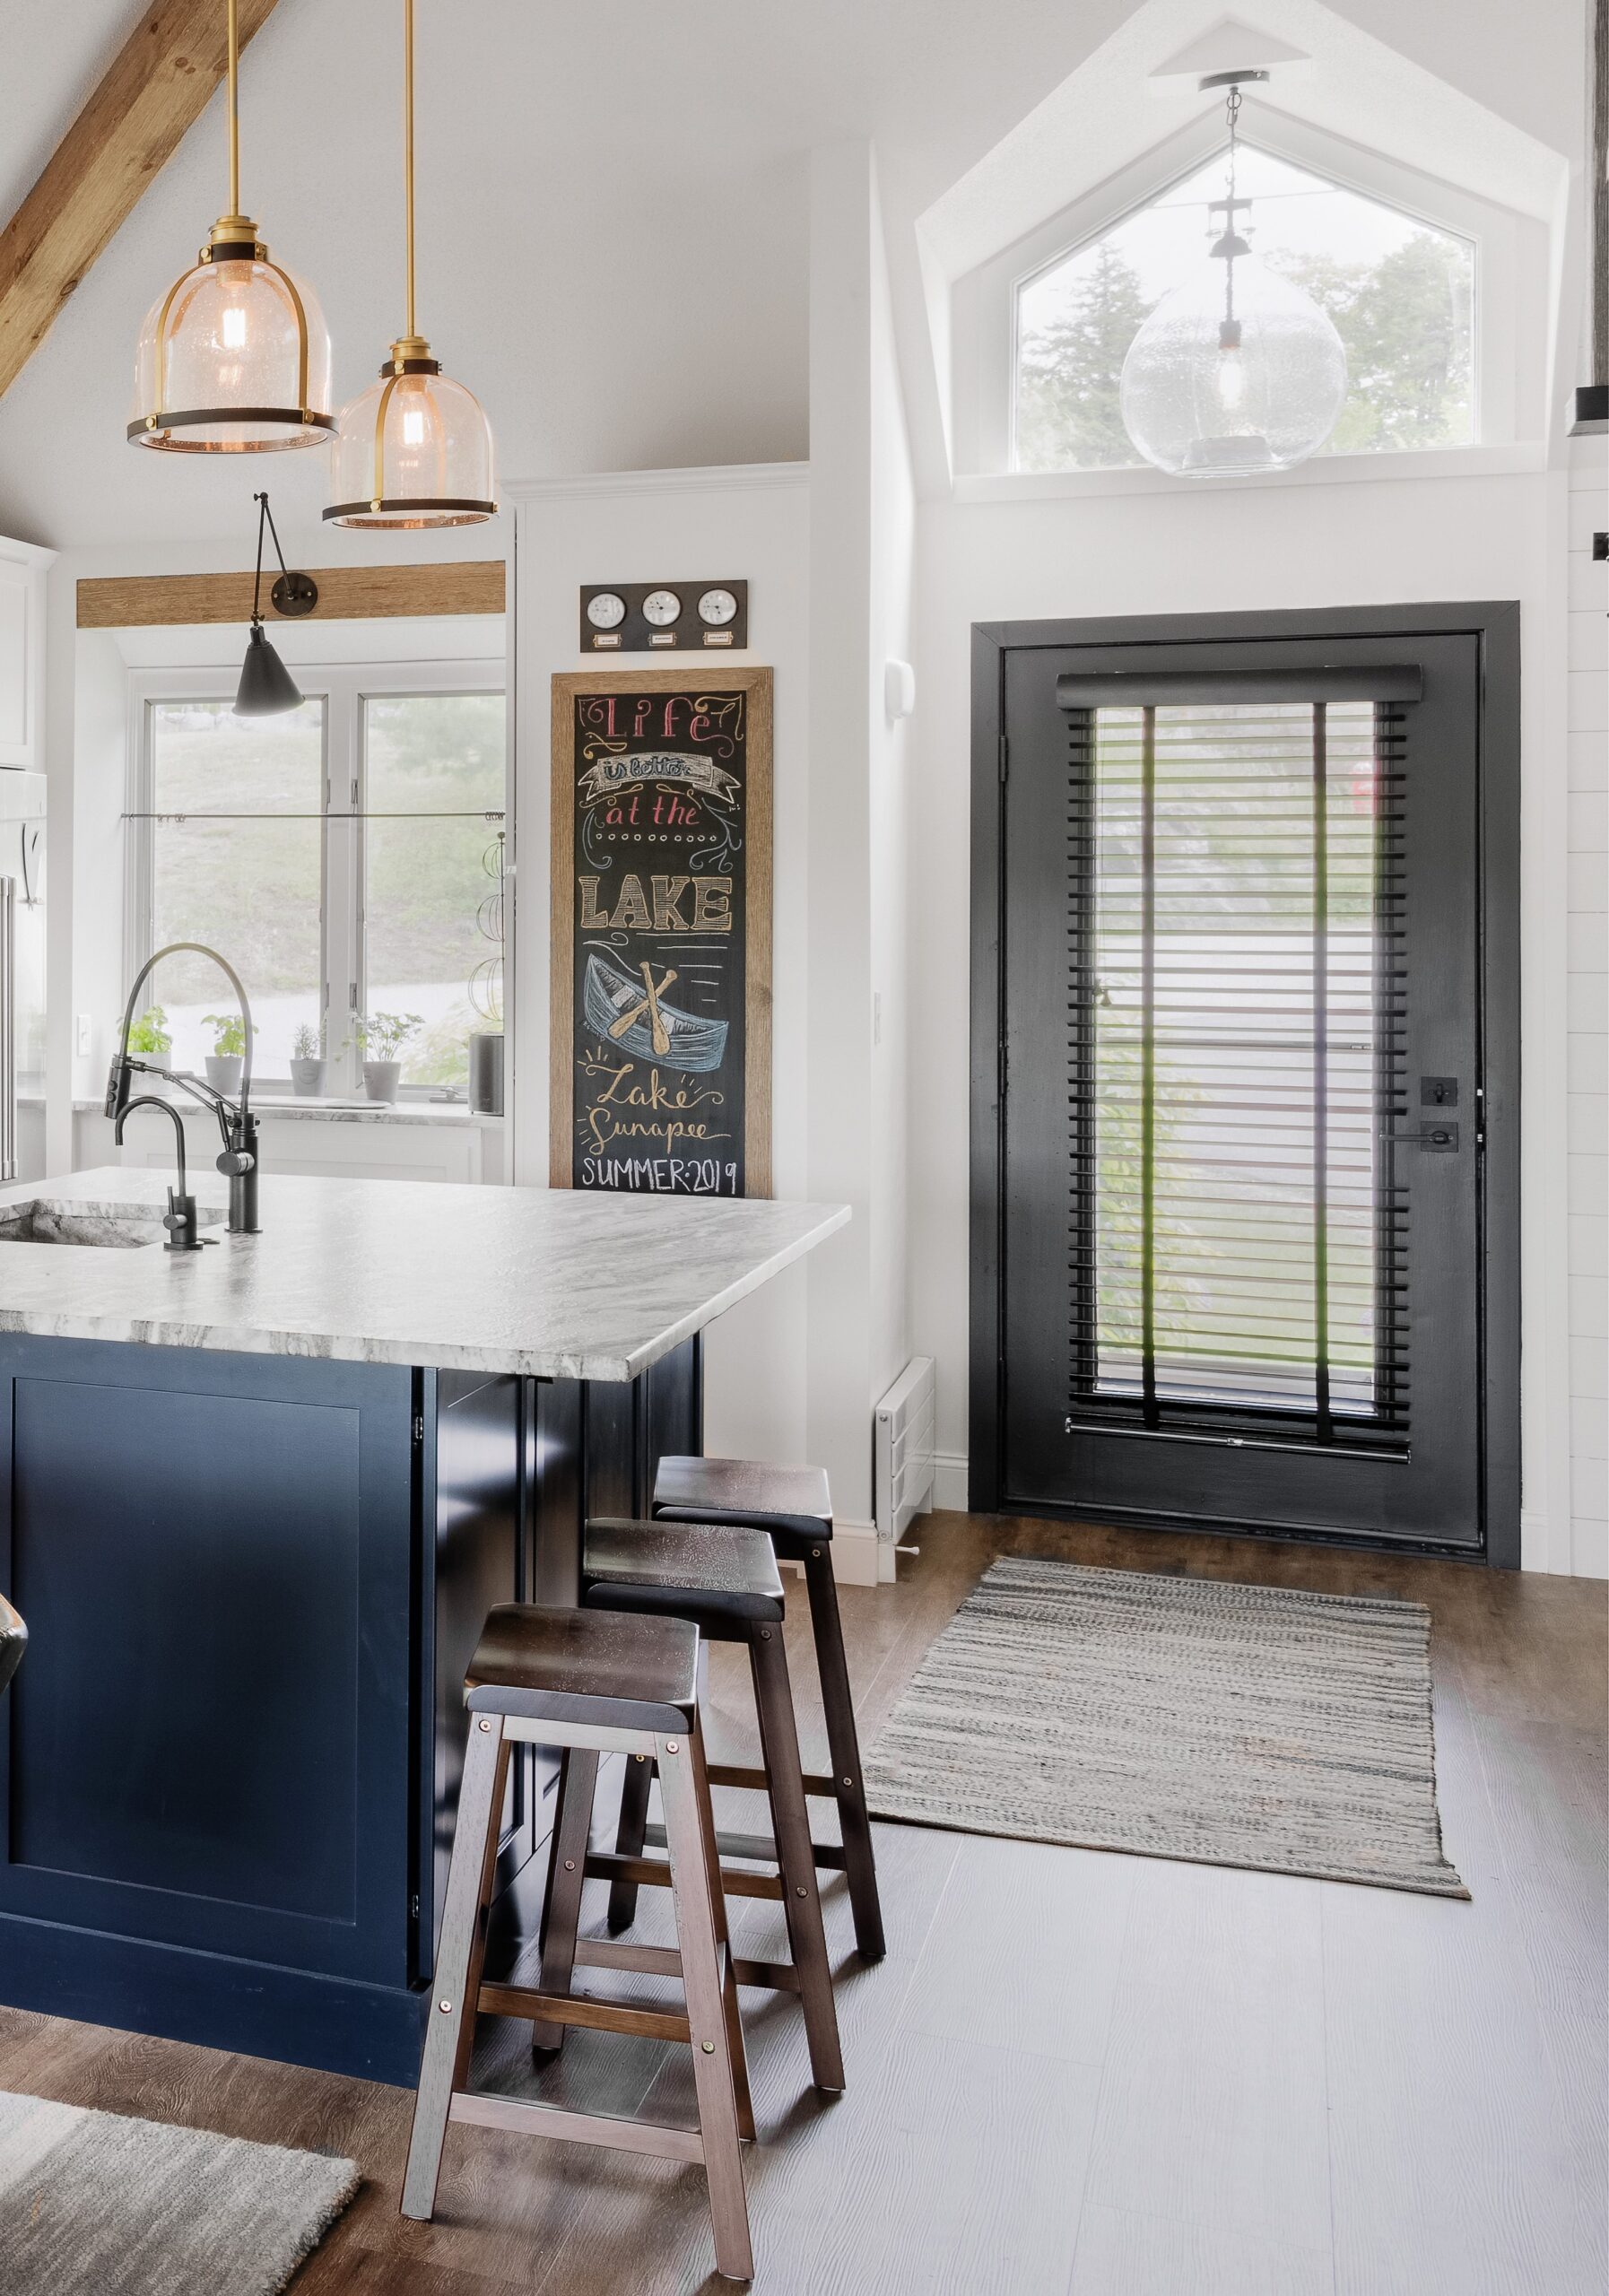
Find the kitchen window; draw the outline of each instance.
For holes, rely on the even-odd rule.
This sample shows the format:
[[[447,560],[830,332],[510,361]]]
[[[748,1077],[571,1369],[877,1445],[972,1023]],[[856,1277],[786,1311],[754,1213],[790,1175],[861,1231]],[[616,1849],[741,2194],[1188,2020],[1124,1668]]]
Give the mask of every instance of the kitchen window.
[[[361,1088],[358,1017],[383,1013],[416,1016],[419,1025],[402,1053],[404,1093],[416,1099],[465,1091],[471,1031],[500,1028],[507,747],[501,665],[449,665],[377,670],[297,668],[304,703],[283,716],[241,721],[231,713],[235,673],[139,673],[133,681],[128,823],[130,970],[164,944],[191,939],[219,949],[239,970],[253,1004],[256,1074],[265,1083],[285,1082],[298,1029],[322,1030],[333,1090]],[[228,1008],[218,977],[205,960],[172,958],[153,977],[148,997],[165,1010],[175,1068],[198,1069],[212,1044],[207,1015]]]

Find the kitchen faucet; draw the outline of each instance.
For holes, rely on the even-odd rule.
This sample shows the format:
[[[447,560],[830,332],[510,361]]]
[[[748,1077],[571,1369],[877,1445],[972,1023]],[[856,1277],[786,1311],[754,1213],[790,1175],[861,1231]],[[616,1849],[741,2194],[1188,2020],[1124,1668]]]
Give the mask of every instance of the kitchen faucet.
[[[230,1180],[227,1231],[237,1234],[259,1232],[257,1182],[260,1161],[257,1123],[249,1109],[253,1031],[248,999],[239,978],[225,958],[204,944],[172,944],[156,952],[138,971],[128,996],[118,1048],[109,1073],[104,1112],[117,1122],[117,1139],[121,1140],[121,1118],[130,1106],[141,1104],[130,1099],[131,1074],[135,1071],[161,1075],[215,1112],[223,1143],[215,1168]],[[240,1007],[246,1040],[240,1097],[238,1104],[197,1077],[183,1072],[170,1074],[129,1055],[128,1043],[140,990],[158,963],[173,953],[198,953],[212,960],[228,978]],[[182,1193],[184,1163],[182,1123],[170,1103],[156,1100],[153,1104],[169,1108],[180,1129],[180,1187]]]
[[[182,1118],[174,1104],[153,1095],[140,1095],[126,1101],[116,1115],[115,1142],[121,1146],[126,1117],[135,1109],[148,1106],[169,1116],[174,1123],[177,1141],[178,1188],[168,1190],[169,1209],[161,1223],[170,1230],[169,1251],[199,1251],[209,1239],[199,1237],[196,1198],[187,1189],[186,1145]]]

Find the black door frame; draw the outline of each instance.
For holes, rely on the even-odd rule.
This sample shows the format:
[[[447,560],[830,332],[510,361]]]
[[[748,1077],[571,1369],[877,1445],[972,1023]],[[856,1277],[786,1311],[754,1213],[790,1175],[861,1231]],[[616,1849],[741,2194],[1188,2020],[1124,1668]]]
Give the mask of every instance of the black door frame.
[[[970,886],[969,1505],[973,1511],[996,1512],[1001,1504],[1004,1374],[1005,975],[1001,960],[1005,918],[1005,816],[1010,766],[1005,713],[1006,656],[1017,648],[1466,634],[1479,641],[1482,687],[1476,768],[1481,913],[1478,927],[1481,1080],[1485,1091],[1486,1144],[1480,1184],[1481,1404],[1479,1427],[1483,1559],[1494,1567],[1518,1568],[1520,1500],[1519,1018],[1519,605],[1514,601],[983,623],[972,625]],[[1066,1518],[1077,1509],[1040,1507],[1031,1511]]]

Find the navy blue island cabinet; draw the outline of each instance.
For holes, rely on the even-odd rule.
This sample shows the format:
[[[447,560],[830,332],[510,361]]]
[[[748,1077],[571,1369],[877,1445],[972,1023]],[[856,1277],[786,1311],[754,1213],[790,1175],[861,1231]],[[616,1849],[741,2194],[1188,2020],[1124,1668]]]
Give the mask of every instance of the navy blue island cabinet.
[[[616,1384],[0,1334],[0,1578],[30,1628],[27,1658],[0,1707],[0,2003],[395,2083],[415,2079],[464,1739],[462,1675],[488,1607],[508,1598],[573,1602],[585,1515],[645,1511],[659,1455],[702,1448],[700,1342],[689,1339],[632,1382]],[[552,1763],[534,1749],[511,1775],[500,1855],[497,1929],[505,1952],[534,1927],[544,1859]]]

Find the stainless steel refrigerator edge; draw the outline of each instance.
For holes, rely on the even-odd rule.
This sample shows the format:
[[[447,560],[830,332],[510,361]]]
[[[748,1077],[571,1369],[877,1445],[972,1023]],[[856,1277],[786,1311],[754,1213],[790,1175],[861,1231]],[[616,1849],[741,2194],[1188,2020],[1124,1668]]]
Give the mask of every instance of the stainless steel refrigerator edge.
[[[40,773],[20,770],[0,770],[0,1180],[33,1179],[44,1177],[46,1044],[45,837],[46,778]]]

